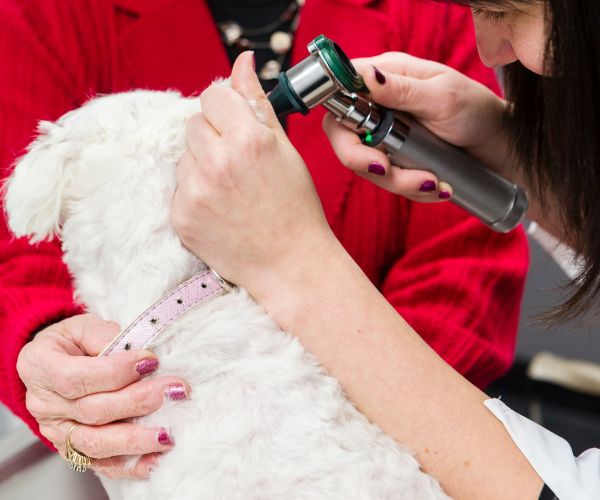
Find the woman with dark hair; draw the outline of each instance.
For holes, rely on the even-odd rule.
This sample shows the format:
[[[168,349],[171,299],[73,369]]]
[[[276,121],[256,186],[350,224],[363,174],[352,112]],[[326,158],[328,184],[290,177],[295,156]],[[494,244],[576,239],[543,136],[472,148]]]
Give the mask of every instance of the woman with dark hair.
[[[457,498],[514,499],[553,498],[587,500],[600,498],[600,449],[591,449],[576,459],[565,441],[485,395],[445,363],[389,305],[331,233],[303,161],[283,133],[254,75],[251,55],[241,55],[234,68],[231,88],[211,87],[202,95],[203,113],[192,118],[188,134],[189,150],[179,166],[179,187],[174,200],[173,220],[184,242],[224,277],[247,288],[281,326],[299,338],[340,382],[358,408],[394,438],[412,448],[426,471],[438,478],[448,493]],[[575,316],[595,303],[600,293],[600,231],[599,118],[600,4],[595,0],[502,1],[468,2],[473,9],[480,55],[488,66],[506,66],[508,102],[446,66],[394,52],[356,62],[376,102],[411,112],[441,138],[467,149],[491,168],[528,186],[531,200],[530,216],[570,245],[588,262],[576,284],[574,295],[555,316]],[[437,197],[417,192],[413,182],[414,172],[392,167],[384,153],[362,145],[356,136],[327,116],[323,125],[342,163],[384,188],[418,201],[440,201]],[[370,161],[382,164],[386,175],[375,177],[365,170]],[[265,119],[260,122],[246,100],[255,100]],[[427,272],[415,279],[428,280]]]
[[[38,120],[53,120],[83,104],[91,96],[137,89],[176,90],[187,96],[199,92],[219,76],[230,75],[231,63],[244,47],[254,48],[258,76],[267,90],[276,83],[279,70],[304,59],[308,42],[325,31],[354,56],[365,56],[389,50],[406,51],[445,63],[498,91],[494,72],[484,67],[478,57],[469,12],[455,5],[407,0],[113,0],[1,0],[0,5],[0,67],[7,68],[0,79],[0,171],[3,176],[31,140]],[[358,179],[339,162],[320,130],[322,115],[317,110],[308,117],[290,117],[287,121],[287,134],[304,157],[333,231],[360,267],[398,311],[445,360],[476,385],[483,388],[508,370],[514,352],[521,294],[527,270],[527,247],[523,230],[506,235],[494,233],[459,208],[415,204]],[[0,219],[0,400],[49,445],[62,451],[72,420],[80,423],[71,436],[75,447],[92,455],[94,470],[117,476],[146,476],[156,454],[173,446],[157,429],[116,425],[114,421],[151,413],[163,403],[165,390],[185,381],[162,376],[146,378],[158,369],[160,360],[146,350],[131,351],[122,357],[94,357],[114,336],[120,327],[83,312],[74,297],[69,274],[62,260],[61,241],[43,242],[33,248],[25,239],[15,240]],[[425,192],[448,195],[426,172],[417,180]],[[139,452],[145,456],[132,468],[125,457]],[[446,317],[443,325],[431,318],[435,310]],[[381,174],[383,166],[373,163],[370,170]],[[405,300],[416,295],[425,298],[419,301]],[[427,223],[433,212],[437,223]],[[505,298],[505,289],[516,291]]]

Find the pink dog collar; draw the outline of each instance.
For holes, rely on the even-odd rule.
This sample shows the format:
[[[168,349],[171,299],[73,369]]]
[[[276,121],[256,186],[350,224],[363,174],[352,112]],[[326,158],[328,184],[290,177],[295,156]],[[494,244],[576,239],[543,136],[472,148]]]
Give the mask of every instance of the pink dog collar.
[[[105,356],[124,351],[144,348],[173,322],[191,308],[212,298],[229,292],[233,287],[212,270],[207,270],[195,275],[172,290],[168,294],[153,305],[144,312],[109,344],[98,356]]]

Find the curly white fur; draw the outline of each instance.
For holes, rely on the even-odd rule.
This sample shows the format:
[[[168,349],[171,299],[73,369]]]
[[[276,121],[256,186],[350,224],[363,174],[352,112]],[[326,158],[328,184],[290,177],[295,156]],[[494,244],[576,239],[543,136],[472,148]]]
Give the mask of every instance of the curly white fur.
[[[142,423],[169,427],[177,442],[173,450],[163,455],[148,481],[103,481],[112,498],[139,499],[435,499],[447,498],[435,480],[423,473],[412,454],[372,425],[345,399],[338,382],[326,374],[294,337],[284,333],[242,289],[192,309],[168,328],[153,347],[161,362],[159,373],[179,375],[192,386],[192,399],[181,402],[166,402],[155,414],[139,419]],[[168,291],[206,266],[184,248],[170,224],[170,206],[176,185],[175,168],[185,149],[186,119],[199,110],[199,99],[185,99],[175,92],[137,91],[98,98],[62,117],[56,124],[41,123],[38,136],[5,185],[5,203],[9,224],[15,234],[37,241],[61,235],[65,260],[74,277],[76,296],[89,310],[125,326]]]

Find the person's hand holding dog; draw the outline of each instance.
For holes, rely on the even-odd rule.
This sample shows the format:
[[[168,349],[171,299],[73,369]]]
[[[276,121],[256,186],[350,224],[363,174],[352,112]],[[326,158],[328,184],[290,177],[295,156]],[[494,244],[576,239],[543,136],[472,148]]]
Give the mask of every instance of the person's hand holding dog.
[[[134,477],[143,478],[148,476],[157,454],[171,449],[173,442],[166,429],[148,428],[121,420],[149,414],[157,410],[168,396],[170,388],[183,386],[187,394],[188,389],[180,378],[173,377],[143,378],[158,369],[158,361],[151,351],[135,350],[108,357],[96,357],[119,332],[119,326],[91,314],[84,314],[61,321],[42,330],[21,350],[17,363],[17,370],[26,387],[26,406],[39,423],[41,432],[64,457],[66,435],[74,423],[80,424],[71,432],[72,447],[92,458],[91,468],[112,478]],[[130,455],[144,455],[136,462],[127,460]]]
[[[188,149],[178,167],[178,187],[173,201],[172,219],[177,232],[186,246],[225,278],[256,292],[261,282],[268,288],[269,274],[293,266],[295,259],[308,256],[317,249],[321,253],[339,244],[329,227],[306,165],[288,139],[262,89],[253,68],[253,54],[248,52],[241,55],[235,63],[231,78],[231,88],[216,83],[201,95],[202,112],[189,119],[187,133]]]

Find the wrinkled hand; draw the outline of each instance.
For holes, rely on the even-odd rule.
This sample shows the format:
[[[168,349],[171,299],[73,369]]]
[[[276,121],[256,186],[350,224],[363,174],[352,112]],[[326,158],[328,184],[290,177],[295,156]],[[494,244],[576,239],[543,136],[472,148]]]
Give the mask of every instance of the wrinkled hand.
[[[212,85],[201,96],[202,112],[189,119],[187,133],[188,149],[178,167],[178,187],[174,197],[172,213],[173,224],[184,244],[226,279],[248,288],[269,270],[287,265],[300,252],[323,251],[324,244],[334,240],[306,166],[281,127],[253,69],[252,52],[241,55],[235,63],[231,77],[232,87]]]
[[[80,423],[71,434],[72,447],[93,459],[91,468],[110,477],[147,477],[158,453],[171,449],[172,443],[165,440],[164,430],[119,421],[149,414],[161,407],[168,387],[179,387],[185,382],[175,377],[142,378],[158,368],[158,361],[151,351],[136,350],[107,357],[95,357],[119,332],[119,326],[91,314],[84,314],[53,324],[37,334],[21,351],[17,363],[17,370],[26,387],[26,407],[38,422],[41,434],[50,440],[64,458],[66,433],[74,423]],[[126,455],[143,455],[136,463],[128,464]]]
[[[359,59],[352,61],[371,91],[370,99],[389,108],[409,112],[435,134],[450,143],[464,148],[492,168],[506,160],[506,137],[503,126],[503,116],[506,104],[485,86],[442,64],[421,59],[403,53],[392,52],[371,58]],[[335,121],[333,115],[327,114],[322,125],[337,155],[344,165],[383,188],[416,201],[430,202],[448,199],[446,195],[439,196],[443,190],[451,194],[451,186],[439,182],[435,175],[426,171],[391,168],[389,158],[379,150],[363,145],[357,135]],[[377,164],[375,168],[369,173],[369,165]]]

